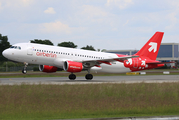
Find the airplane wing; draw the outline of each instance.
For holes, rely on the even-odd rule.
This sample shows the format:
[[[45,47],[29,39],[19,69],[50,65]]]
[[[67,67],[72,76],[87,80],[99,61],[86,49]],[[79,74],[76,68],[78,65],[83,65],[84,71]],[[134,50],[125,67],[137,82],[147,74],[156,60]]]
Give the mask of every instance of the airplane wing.
[[[130,58],[135,58],[140,56],[125,56],[123,57],[110,58],[106,59],[99,59],[95,60],[97,59],[93,60],[95,59],[91,60],[84,60],[81,62],[89,62],[98,61],[111,62],[117,61],[122,62],[125,60],[129,59]]]
[[[120,62],[124,62],[122,61],[126,60],[130,58],[135,58],[140,56],[135,56],[137,55],[133,56],[129,56],[119,57],[114,58],[100,59],[96,59],[88,60],[76,61],[78,62],[82,62],[84,66],[87,65],[90,67],[92,67],[96,65],[101,65],[99,64],[104,63],[110,65],[112,64],[110,63],[116,61]]]

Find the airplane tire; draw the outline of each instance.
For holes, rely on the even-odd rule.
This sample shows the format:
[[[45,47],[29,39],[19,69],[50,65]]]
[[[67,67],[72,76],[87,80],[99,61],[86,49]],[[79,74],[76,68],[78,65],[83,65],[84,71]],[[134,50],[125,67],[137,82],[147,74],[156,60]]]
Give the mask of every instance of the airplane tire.
[[[26,69],[23,68],[22,71],[23,74],[26,74],[27,73]]]
[[[91,74],[86,74],[85,78],[88,80],[92,80],[93,79],[93,75]]]
[[[76,79],[76,75],[74,74],[70,74],[69,77],[70,80],[75,80]]]

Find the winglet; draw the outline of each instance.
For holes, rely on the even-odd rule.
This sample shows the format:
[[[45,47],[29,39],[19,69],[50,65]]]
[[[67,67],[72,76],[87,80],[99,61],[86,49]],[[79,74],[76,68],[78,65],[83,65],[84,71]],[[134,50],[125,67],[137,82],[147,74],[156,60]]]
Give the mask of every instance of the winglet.
[[[156,60],[156,56],[157,57],[160,46],[164,33],[165,32],[156,32],[144,46],[134,55],[137,55],[141,57],[147,57],[151,59],[152,60]]]

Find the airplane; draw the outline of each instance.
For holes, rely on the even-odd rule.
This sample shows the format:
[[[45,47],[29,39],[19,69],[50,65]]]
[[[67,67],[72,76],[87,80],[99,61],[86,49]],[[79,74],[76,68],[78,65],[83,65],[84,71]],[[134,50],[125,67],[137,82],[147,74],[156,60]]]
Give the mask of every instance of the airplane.
[[[110,53],[92,51],[72,48],[68,48],[55,46],[37,44],[33,43],[21,43],[15,44],[2,52],[3,56],[10,60],[18,62],[22,62],[25,65],[22,71],[22,73],[26,74],[27,73],[26,69],[28,64],[38,64],[39,66],[39,70],[43,72],[49,73],[56,72],[58,68],[59,68],[66,71],[70,73],[69,78],[71,80],[75,80],[77,76],[73,73],[82,72],[80,71],[85,70],[88,72],[85,77],[88,80],[93,80],[93,75],[89,72],[92,71],[96,71],[112,73],[121,73],[139,71],[143,70],[156,68],[164,66],[165,62],[156,61],[157,56],[160,46],[164,33],[165,32],[156,32],[149,40],[136,54],[132,55],[126,55]]]

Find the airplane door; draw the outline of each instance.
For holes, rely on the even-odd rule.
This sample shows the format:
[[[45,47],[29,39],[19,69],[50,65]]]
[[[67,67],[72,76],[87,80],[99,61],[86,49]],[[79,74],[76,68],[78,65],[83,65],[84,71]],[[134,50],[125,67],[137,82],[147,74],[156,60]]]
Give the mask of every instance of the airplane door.
[[[33,47],[30,45],[28,45],[27,48],[27,56],[29,56],[28,59],[31,63],[36,63],[37,61],[37,56],[35,55],[33,55]]]
[[[27,55],[33,55],[33,51],[32,48],[28,48],[27,53]]]
[[[32,46],[28,45],[27,51],[27,55],[33,55],[33,50]]]

